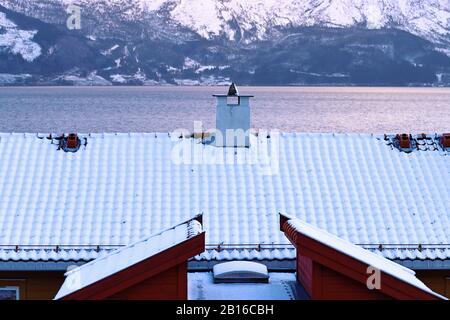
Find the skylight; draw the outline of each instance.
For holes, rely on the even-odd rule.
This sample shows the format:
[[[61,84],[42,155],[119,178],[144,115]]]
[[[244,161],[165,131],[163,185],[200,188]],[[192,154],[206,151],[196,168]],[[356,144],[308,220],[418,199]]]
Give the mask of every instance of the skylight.
[[[217,283],[240,283],[259,282],[263,282],[267,283],[269,280],[269,276],[267,268],[265,265],[259,263],[246,261],[233,261],[215,265],[213,268],[214,282]]]

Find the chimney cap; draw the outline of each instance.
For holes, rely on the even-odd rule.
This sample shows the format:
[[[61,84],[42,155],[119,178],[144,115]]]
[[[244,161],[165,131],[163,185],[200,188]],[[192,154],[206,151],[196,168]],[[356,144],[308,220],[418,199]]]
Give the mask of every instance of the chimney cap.
[[[228,92],[228,96],[238,96],[239,94],[239,92],[234,82],[230,85]]]
[[[215,94],[212,96],[217,97],[255,97],[252,95],[240,95],[238,90],[236,84],[233,82],[230,86],[228,90],[228,94]]]

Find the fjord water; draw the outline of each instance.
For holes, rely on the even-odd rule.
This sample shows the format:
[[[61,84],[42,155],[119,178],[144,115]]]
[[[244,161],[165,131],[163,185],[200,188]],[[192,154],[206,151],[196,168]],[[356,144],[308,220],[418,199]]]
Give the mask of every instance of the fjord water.
[[[0,88],[0,132],[135,132],[170,132],[178,128],[193,130],[194,121],[202,121],[205,129],[214,127],[215,119],[215,101],[211,94],[228,92],[226,87],[183,87],[160,86],[156,87],[9,87]],[[252,102],[252,127],[262,129],[277,129],[289,132],[330,132],[369,133],[425,132],[429,133],[450,131],[450,88],[371,88],[349,87],[240,87],[240,93],[256,95]]]

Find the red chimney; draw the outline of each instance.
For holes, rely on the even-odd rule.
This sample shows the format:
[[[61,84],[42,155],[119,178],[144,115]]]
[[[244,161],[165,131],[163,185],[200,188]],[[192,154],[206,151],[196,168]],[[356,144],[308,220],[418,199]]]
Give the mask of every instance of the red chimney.
[[[397,137],[399,141],[399,144],[400,148],[404,149],[408,149],[411,148],[411,138],[409,134],[398,134]]]
[[[444,133],[441,137],[440,142],[442,146],[442,147],[446,148],[450,148],[450,133]]]
[[[67,142],[67,148],[74,149],[78,147],[78,137],[76,133],[71,133],[68,135]]]

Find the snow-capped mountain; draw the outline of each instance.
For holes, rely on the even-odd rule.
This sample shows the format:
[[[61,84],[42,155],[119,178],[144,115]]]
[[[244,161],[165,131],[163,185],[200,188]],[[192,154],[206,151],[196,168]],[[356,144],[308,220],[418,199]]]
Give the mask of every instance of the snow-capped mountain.
[[[0,4],[6,7],[24,12],[30,15],[37,15],[41,18],[50,7],[59,5],[66,6],[71,3],[78,4],[88,12],[108,17],[111,12],[120,13],[121,18],[131,20],[144,20],[147,14],[156,13],[169,19],[173,22],[190,29],[207,39],[217,36],[225,35],[229,40],[235,40],[244,39],[245,41],[260,40],[267,38],[274,29],[291,27],[322,26],[347,28],[357,26],[363,26],[370,29],[391,28],[397,28],[425,38],[432,41],[443,42],[450,41],[450,1],[446,0],[194,0],[36,0],[0,0]]]
[[[41,76],[45,74],[45,81],[70,81],[77,79],[76,83],[98,79],[103,83],[126,84],[150,84],[161,83],[184,84],[206,84],[221,83],[233,80],[250,84],[419,84],[448,84],[450,76],[450,1],[445,0],[128,0],[0,0],[0,59],[0,73],[16,75],[20,73]],[[71,3],[81,7],[81,30],[67,30],[67,8]]]
[[[224,34],[230,39],[242,38],[247,39],[264,39],[273,28],[282,27],[316,26],[349,27],[361,25],[371,29],[377,29],[385,27],[396,27],[431,40],[449,39],[450,33],[450,1],[446,0],[196,0],[138,0],[140,7],[150,11],[166,11],[173,20],[207,38]]]

